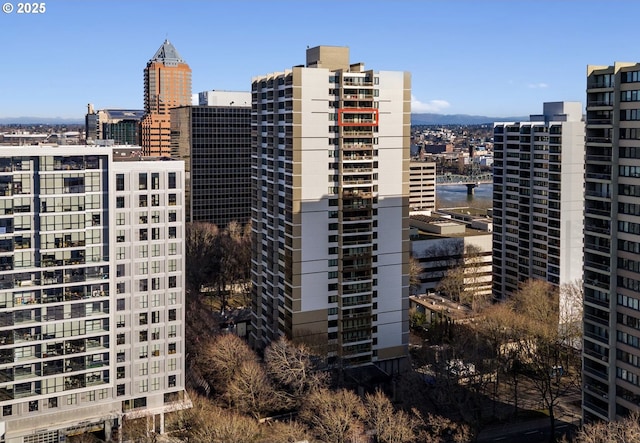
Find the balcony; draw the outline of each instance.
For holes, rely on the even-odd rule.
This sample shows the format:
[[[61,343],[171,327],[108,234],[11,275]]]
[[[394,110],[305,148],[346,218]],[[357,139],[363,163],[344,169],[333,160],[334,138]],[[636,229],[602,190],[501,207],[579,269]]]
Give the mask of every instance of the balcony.
[[[611,156],[607,155],[599,155],[587,154],[586,156],[586,160],[594,162],[592,161],[606,162],[610,163],[611,161]]]
[[[342,184],[345,185],[371,184],[373,180],[369,175],[369,177],[363,176],[364,177],[350,176],[343,176]]]
[[[352,129],[344,128],[342,133],[343,137],[372,137],[373,135],[373,127],[372,125],[371,129],[366,130],[362,129]]]
[[[607,334],[604,333],[600,334],[589,330],[585,330],[584,333],[585,336],[595,340],[603,344],[608,344],[608,338]],[[585,370],[587,369],[585,366]]]
[[[609,137],[586,137],[586,142],[589,143],[603,143],[610,144],[612,141],[613,140]]]
[[[604,317],[588,313],[585,313],[584,316],[585,319],[604,326],[608,326],[608,316]]]
[[[597,402],[592,399],[591,395],[586,394],[584,397],[584,408],[593,412],[594,412],[604,418],[608,418],[608,409],[606,408],[606,404],[600,402],[596,403]]]
[[[600,263],[593,261],[589,261],[585,260],[584,264],[586,268],[590,268],[608,272],[610,271],[610,268],[609,263]]]
[[[605,173],[587,172],[586,174],[586,178],[591,179],[602,180],[607,181],[611,181],[611,174],[609,173]]]
[[[610,100],[588,100],[587,103],[587,108],[594,107],[600,107],[613,106],[613,102]]]
[[[611,118],[588,118],[587,121],[587,125],[611,125],[612,123]]]
[[[373,197],[373,193],[369,191],[355,190],[346,190],[342,192],[343,199],[362,198],[370,199]]]
[[[599,361],[608,362],[608,356],[597,351],[585,347],[584,349],[584,353],[589,356],[594,358]]]

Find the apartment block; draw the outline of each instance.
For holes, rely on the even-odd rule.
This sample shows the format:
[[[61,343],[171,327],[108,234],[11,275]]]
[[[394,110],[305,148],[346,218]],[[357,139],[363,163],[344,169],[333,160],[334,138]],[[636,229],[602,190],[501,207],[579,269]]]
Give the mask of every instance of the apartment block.
[[[250,222],[251,216],[251,92],[226,92],[219,98],[216,91],[207,91],[207,94],[201,93],[201,98],[206,98],[205,102],[220,103],[216,105],[188,106],[171,109],[171,154],[173,158],[184,160],[186,176],[185,191],[185,214],[187,222],[211,222],[223,228],[234,221],[244,225]]]
[[[91,432],[105,441],[115,437],[124,420],[146,416],[151,429],[163,433],[165,413],[189,404],[184,392],[184,325],[183,296],[184,280],[183,231],[183,162],[114,161],[111,147],[37,146],[27,150],[22,147],[0,148],[0,408],[0,441],[8,443],[43,443],[67,441],[70,436]]]
[[[86,139],[90,143],[99,140],[113,140],[115,145],[140,145],[140,124],[144,114],[144,110],[104,109],[96,111],[90,103],[88,106],[88,112],[85,117]]]
[[[410,207],[410,211],[432,211],[436,209],[436,162],[410,161],[410,168],[409,203]]]
[[[252,178],[255,192],[252,204],[253,250],[252,270],[254,318],[251,339],[256,347],[263,347],[281,335],[305,341],[326,353],[329,363],[346,367],[373,364],[389,372],[395,372],[406,359],[408,342],[408,288],[409,227],[408,223],[410,112],[410,74],[403,72],[366,70],[363,63],[349,64],[349,48],[322,46],[307,50],[306,65],[252,79],[252,135],[253,139]]]
[[[530,116],[530,122],[495,123],[494,130],[493,285],[494,298],[504,299],[516,292],[519,284],[530,279],[540,279],[557,286],[578,282],[582,276],[584,169],[584,127],[581,102],[551,102],[543,105],[543,114]]]
[[[640,323],[640,264],[638,257],[640,249],[640,63],[616,63],[611,66],[587,66],[586,165],[584,275],[583,409],[584,420],[591,421],[600,419],[614,420],[640,409],[640,334],[638,330]]]

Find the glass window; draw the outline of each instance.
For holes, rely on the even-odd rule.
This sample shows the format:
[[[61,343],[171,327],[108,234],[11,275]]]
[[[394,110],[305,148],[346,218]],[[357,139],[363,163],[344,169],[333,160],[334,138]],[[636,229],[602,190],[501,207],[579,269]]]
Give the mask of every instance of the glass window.
[[[117,174],[116,177],[116,190],[118,191],[122,191],[125,189],[125,185],[124,174]]]
[[[147,173],[139,173],[139,189],[142,190],[146,190],[147,188]]]

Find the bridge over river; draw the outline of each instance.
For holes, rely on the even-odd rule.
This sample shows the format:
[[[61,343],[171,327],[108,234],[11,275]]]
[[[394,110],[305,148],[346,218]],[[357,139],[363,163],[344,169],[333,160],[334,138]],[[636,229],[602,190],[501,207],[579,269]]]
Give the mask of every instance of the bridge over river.
[[[486,173],[469,175],[453,174],[448,173],[443,175],[436,175],[436,186],[449,185],[467,185],[468,194],[472,195],[474,188],[483,183],[488,184],[493,184],[493,174],[489,172]]]

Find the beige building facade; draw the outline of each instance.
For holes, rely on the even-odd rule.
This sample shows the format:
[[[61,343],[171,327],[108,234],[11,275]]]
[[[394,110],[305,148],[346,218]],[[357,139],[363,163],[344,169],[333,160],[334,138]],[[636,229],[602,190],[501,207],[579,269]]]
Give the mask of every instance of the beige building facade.
[[[281,335],[307,342],[326,353],[329,363],[344,366],[375,364],[390,372],[398,371],[407,354],[408,345],[409,169],[410,114],[410,74],[403,72],[377,72],[365,69],[362,63],[350,64],[348,48],[321,46],[307,50],[307,64],[287,71],[254,78],[252,85],[252,135],[255,143],[251,178],[255,191],[252,209],[254,248],[252,267],[254,317],[251,340],[258,349]]]

